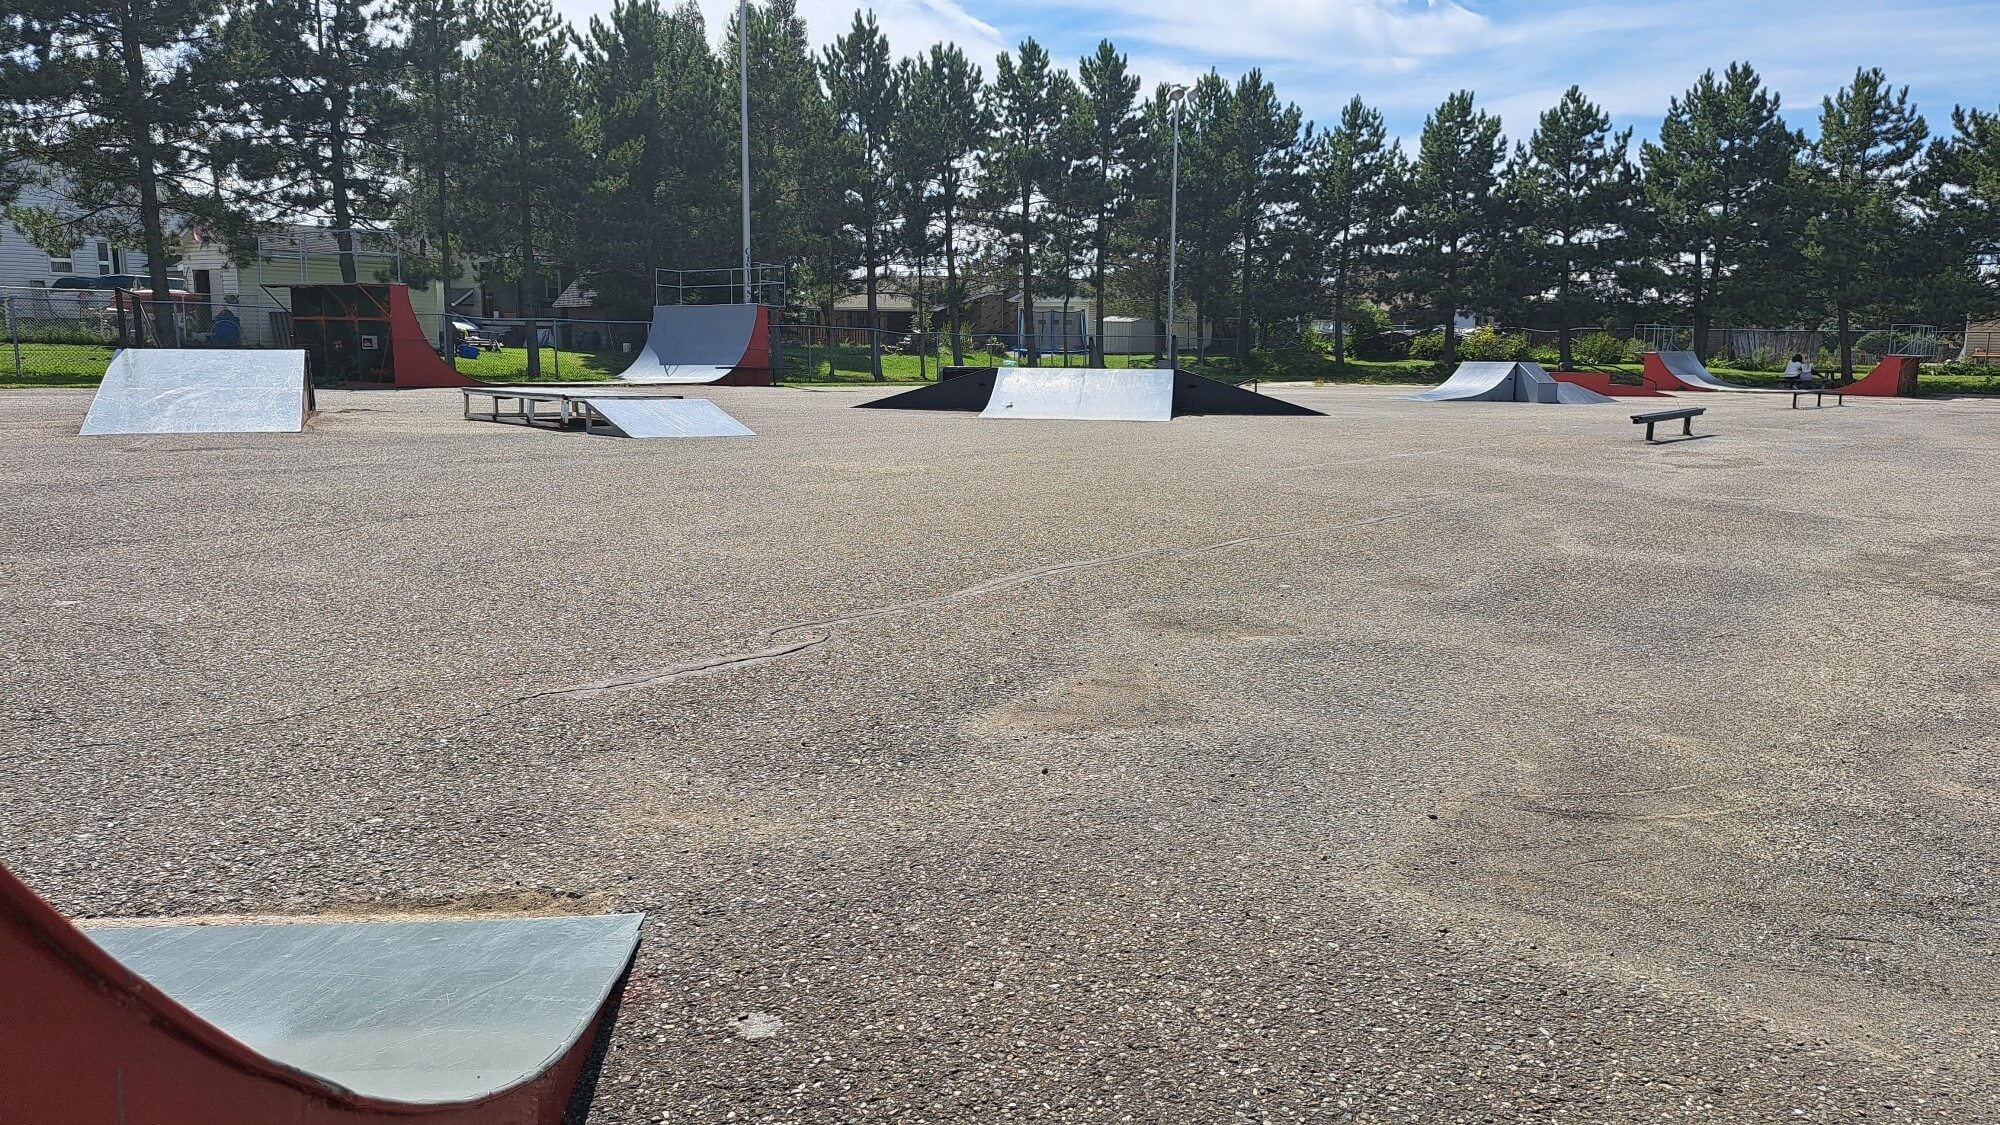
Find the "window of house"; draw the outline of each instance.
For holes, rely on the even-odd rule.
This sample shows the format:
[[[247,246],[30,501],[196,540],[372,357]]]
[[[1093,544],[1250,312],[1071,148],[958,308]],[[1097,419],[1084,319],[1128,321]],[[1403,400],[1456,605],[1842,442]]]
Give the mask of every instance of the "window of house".
[[[109,275],[116,272],[112,251],[108,243],[102,239],[95,242],[99,276]]]
[[[543,300],[545,304],[554,302],[560,296],[561,291],[556,281],[551,279],[544,282]]]
[[[54,275],[71,275],[74,271],[73,253],[59,257],[51,255],[49,259],[49,272]]]

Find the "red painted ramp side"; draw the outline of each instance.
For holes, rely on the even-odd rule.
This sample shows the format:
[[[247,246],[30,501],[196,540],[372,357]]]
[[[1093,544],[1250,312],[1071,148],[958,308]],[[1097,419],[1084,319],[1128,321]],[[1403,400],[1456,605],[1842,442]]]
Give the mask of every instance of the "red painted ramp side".
[[[394,367],[394,386],[404,388],[479,386],[478,381],[460,374],[438,356],[416,315],[406,285],[390,285],[390,338]]]
[[[113,959],[8,871],[0,866],[0,1070],[0,1102],[9,1121],[75,1125],[320,1125],[421,1120],[432,1125],[558,1125],[596,1035],[587,1035],[535,1079],[480,1100],[445,1104],[415,1104],[362,1097],[270,1061],[199,1018]]]
[[[1656,352],[1646,352],[1642,358],[1642,379],[1661,391],[1683,391],[1712,392],[1714,388],[1686,382],[1675,375]]]
[[[1582,387],[1603,395],[1613,397],[1668,397],[1658,388],[1658,384],[1643,375],[1639,386],[1613,381],[1607,373],[1591,371],[1550,371],[1551,377],[1561,382]]]
[[[773,384],[772,356],[770,343],[769,308],[758,305],[752,335],[740,361],[727,376],[715,381],[714,385],[737,386],[769,386]]]
[[[1920,357],[1910,356],[1889,356],[1880,361],[1872,371],[1848,386],[1839,389],[1845,395],[1888,397],[1913,397],[1917,392]]]

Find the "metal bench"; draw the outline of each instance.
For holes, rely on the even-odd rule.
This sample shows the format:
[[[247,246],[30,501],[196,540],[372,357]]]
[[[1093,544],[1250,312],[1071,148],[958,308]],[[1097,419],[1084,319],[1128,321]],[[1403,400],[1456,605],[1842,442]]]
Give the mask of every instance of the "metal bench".
[[[1654,431],[1656,425],[1665,421],[1679,420],[1683,421],[1683,434],[1688,437],[1692,437],[1691,423],[1694,417],[1705,413],[1706,407],[1682,407],[1631,415],[1631,421],[1636,424],[1642,424],[1646,427],[1645,440],[1649,443],[1657,443]]]
[[[1836,399],[1836,406],[1844,406],[1844,395],[1841,390],[1834,388],[1798,388],[1791,391],[1791,405],[1793,409],[1799,408],[1799,400],[1804,396],[1810,395],[1814,397],[1816,409],[1823,406],[1823,398],[1830,395]]]

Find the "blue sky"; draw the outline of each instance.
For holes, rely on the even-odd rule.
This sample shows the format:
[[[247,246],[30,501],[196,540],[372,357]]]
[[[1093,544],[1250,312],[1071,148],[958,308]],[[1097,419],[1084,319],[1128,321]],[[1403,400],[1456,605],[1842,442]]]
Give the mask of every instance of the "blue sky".
[[[987,65],[996,51],[1033,34],[1061,58],[1073,60],[1109,36],[1147,81],[1184,81],[1213,67],[1231,78],[1257,65],[1311,118],[1329,122],[1354,93],[1381,109],[1397,134],[1414,135],[1428,110],[1454,89],[1472,88],[1487,109],[1501,114],[1510,137],[1525,136],[1537,114],[1574,82],[1644,138],[1655,130],[1668,100],[1706,69],[1748,59],[1780,93],[1793,123],[1810,131],[1822,96],[1845,84],[1858,66],[1882,66],[1894,82],[1908,85],[1935,132],[1945,130],[1953,103],[2000,108],[2000,0],[1634,0],[1007,0],[886,0],[872,5],[898,54],[914,53],[939,40],[955,41]],[[856,6],[851,0],[799,0],[817,44],[845,30]],[[590,14],[607,11],[612,0],[556,0],[557,7],[581,25]],[[700,0],[718,32],[734,0]]]

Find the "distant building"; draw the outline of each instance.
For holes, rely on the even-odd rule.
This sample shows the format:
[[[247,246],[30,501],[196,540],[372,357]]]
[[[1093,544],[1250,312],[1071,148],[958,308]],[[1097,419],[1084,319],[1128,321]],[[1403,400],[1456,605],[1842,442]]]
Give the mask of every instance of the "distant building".
[[[2000,364],[2000,319],[1969,319],[1967,325],[1959,358],[1966,362],[1985,364]]]
[[[18,227],[0,216],[0,289],[15,297],[20,291],[53,288],[58,281],[144,274],[149,269],[146,255],[141,251],[100,238],[86,238],[65,252],[52,254],[34,245]],[[16,205],[28,208],[58,208],[63,199],[50,188],[29,186],[21,192]]]

